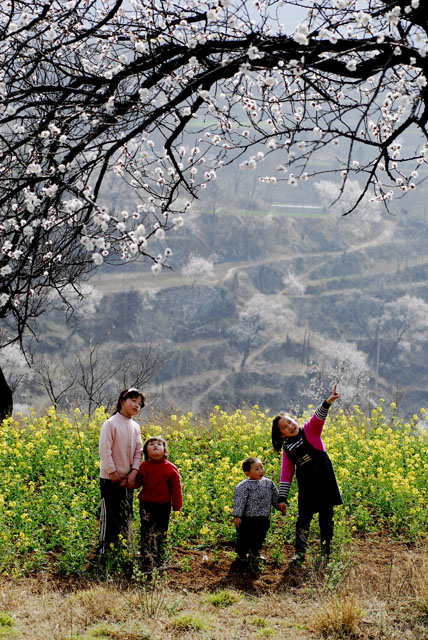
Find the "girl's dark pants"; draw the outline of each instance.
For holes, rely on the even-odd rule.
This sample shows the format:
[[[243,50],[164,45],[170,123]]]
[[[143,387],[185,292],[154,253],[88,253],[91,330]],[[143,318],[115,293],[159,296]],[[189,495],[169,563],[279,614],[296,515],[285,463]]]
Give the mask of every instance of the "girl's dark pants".
[[[99,547],[100,554],[103,556],[114,547],[118,547],[119,535],[126,541],[128,541],[129,535],[129,528],[133,513],[133,490],[121,487],[119,483],[113,483],[112,480],[100,478],[101,503],[100,504],[100,524]]]
[[[237,554],[240,558],[246,558],[247,554],[257,556],[259,555],[265,540],[270,524],[269,518],[265,517],[249,517],[243,516],[239,527],[237,530],[237,537],[235,549]]]
[[[167,534],[171,510],[171,503],[160,504],[152,502],[140,501],[141,542],[140,540],[141,557],[143,565],[148,568],[160,567],[165,563],[166,557],[166,548]]]
[[[318,510],[319,520],[321,544],[322,552],[326,555],[330,555],[331,547],[331,542],[333,535],[334,524],[333,517],[333,505],[326,505]],[[299,506],[298,518],[296,524],[296,553],[304,555],[308,545],[308,539],[310,524],[315,513],[312,509],[306,509]]]

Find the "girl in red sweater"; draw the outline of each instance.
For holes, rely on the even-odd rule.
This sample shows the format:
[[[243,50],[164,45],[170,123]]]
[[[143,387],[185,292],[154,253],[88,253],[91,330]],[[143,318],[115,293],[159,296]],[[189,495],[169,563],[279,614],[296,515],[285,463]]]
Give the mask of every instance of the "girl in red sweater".
[[[147,569],[160,568],[165,562],[166,540],[171,510],[180,511],[182,504],[182,493],[180,477],[177,467],[167,460],[167,443],[161,436],[150,437],[144,444],[143,453],[145,459],[140,466],[135,486],[143,486],[138,496],[140,504],[141,538],[141,555],[143,567]]]

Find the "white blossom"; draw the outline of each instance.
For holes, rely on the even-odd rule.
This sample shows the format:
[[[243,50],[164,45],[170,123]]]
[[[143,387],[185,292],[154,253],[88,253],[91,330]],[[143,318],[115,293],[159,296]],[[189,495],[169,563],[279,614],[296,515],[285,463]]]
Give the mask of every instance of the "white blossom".
[[[0,308],[4,307],[7,303],[10,297],[9,294],[5,293],[0,293]]]
[[[28,165],[27,168],[26,172],[29,174],[40,175],[42,172],[42,168],[40,164],[38,163],[33,162]]]
[[[104,261],[102,255],[99,253],[93,253],[92,256],[93,262],[98,266],[100,266],[103,262]]]
[[[173,223],[175,228],[179,228],[180,227],[184,224],[184,220],[182,216],[178,216],[173,219]]]
[[[357,21],[361,26],[366,27],[372,22],[372,18],[370,14],[366,13],[363,11],[359,11],[355,16],[355,17]]]
[[[293,36],[293,39],[299,44],[303,45],[307,45],[309,44],[309,40],[308,36],[309,34],[309,30],[307,25],[303,23],[300,23],[297,27],[295,32]]]

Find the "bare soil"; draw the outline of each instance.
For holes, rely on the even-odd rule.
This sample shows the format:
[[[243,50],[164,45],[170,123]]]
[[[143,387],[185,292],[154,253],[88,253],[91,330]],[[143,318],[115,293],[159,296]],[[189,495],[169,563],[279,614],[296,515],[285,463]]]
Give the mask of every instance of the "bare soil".
[[[331,568],[317,567],[316,562],[309,556],[302,567],[291,569],[287,565],[294,552],[294,546],[284,545],[284,563],[277,563],[272,560],[268,550],[263,551],[266,560],[257,567],[235,562],[233,550],[185,550],[174,547],[172,563],[165,576],[169,589],[193,592],[213,592],[222,589],[233,589],[257,596],[294,587],[301,587],[312,582],[322,580]],[[375,595],[380,598],[389,598],[393,591],[396,597],[409,590],[409,585],[414,571],[420,568],[428,555],[428,542],[415,545],[394,540],[387,536],[371,534],[354,539],[350,550],[342,561],[340,583],[350,589],[357,589],[368,595]],[[77,576],[63,576],[52,571],[43,575],[42,584],[50,583],[57,589],[65,591],[74,590],[79,583],[86,584],[87,580]]]
[[[263,594],[293,587],[300,587],[306,583],[313,581],[315,572],[320,579],[325,572],[317,571],[314,563],[309,560],[300,568],[289,570],[288,561],[294,553],[293,546],[286,546],[284,550],[285,564],[276,564],[271,561],[268,551],[264,552],[267,561],[257,570],[245,567],[233,560],[230,552],[221,552],[189,551],[175,550],[176,561],[168,573],[170,587],[192,591],[214,591],[226,588],[231,588],[254,594]],[[408,586],[414,569],[420,567],[428,552],[428,544],[415,546],[392,540],[387,536],[369,535],[354,540],[350,555],[345,561],[343,580],[349,588],[356,587],[368,594],[383,598],[408,590]]]
[[[258,570],[237,565],[231,550],[205,551],[175,549],[171,566],[161,582],[145,589],[135,578],[86,579],[76,576],[60,576],[53,571],[12,580],[5,577],[0,580],[0,611],[13,617],[10,628],[0,618],[0,638],[8,640],[89,640],[94,637],[118,640],[174,640],[178,638],[216,640],[236,640],[269,637],[273,640],[312,640],[345,638],[351,640],[428,640],[428,579],[427,574],[428,542],[413,546],[378,534],[353,539],[351,550],[344,553],[341,559],[336,556],[328,567],[319,569],[311,556],[298,570],[290,570],[287,563],[294,551],[291,546],[284,549],[285,563],[275,564],[266,549],[267,559]],[[221,591],[236,594],[233,606],[214,606],[210,598]]]

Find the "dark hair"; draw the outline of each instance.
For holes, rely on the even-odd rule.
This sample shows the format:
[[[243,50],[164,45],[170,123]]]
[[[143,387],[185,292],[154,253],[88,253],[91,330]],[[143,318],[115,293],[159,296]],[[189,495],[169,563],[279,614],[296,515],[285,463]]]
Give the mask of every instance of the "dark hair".
[[[143,451],[144,459],[147,460],[149,459],[147,448],[149,443],[153,441],[158,441],[162,442],[164,449],[164,457],[167,458],[168,452],[167,442],[166,441],[163,437],[159,436],[153,436],[148,438],[145,442],[143,447]]]
[[[272,430],[271,435],[272,443],[274,450],[278,452],[282,449],[284,442],[284,437],[281,432],[278,425],[279,420],[284,417],[288,415],[286,412],[281,412],[272,420]]]
[[[249,457],[244,460],[242,464],[242,468],[244,472],[248,472],[250,471],[253,464],[257,462],[261,462],[260,458],[254,457]]]
[[[141,397],[141,408],[145,407],[145,397],[143,393],[139,389],[135,388],[124,389],[120,394],[116,407],[115,413],[120,413],[121,407],[122,402],[128,398],[134,398]]]

